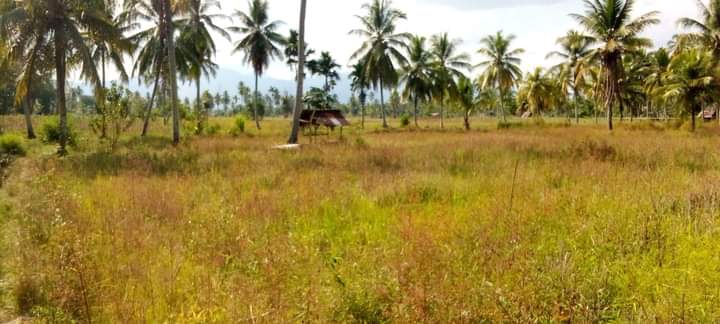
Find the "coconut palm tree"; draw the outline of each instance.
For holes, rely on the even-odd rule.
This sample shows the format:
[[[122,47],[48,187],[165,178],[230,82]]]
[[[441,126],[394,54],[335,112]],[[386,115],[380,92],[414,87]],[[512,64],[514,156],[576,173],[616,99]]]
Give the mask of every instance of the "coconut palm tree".
[[[715,85],[716,79],[715,74],[714,62],[712,54],[700,49],[693,48],[682,52],[674,57],[669,64],[665,77],[665,84],[656,90],[658,94],[663,96],[665,99],[672,100],[685,111],[685,113],[690,115],[692,122],[692,131],[696,130],[696,116],[702,109],[702,105],[718,95],[718,90]]]
[[[470,58],[466,53],[458,53],[458,47],[462,44],[461,40],[451,40],[446,32],[432,37],[431,42],[432,63],[433,89],[434,94],[440,106],[441,128],[444,128],[444,102],[447,97],[453,96],[457,89],[456,79],[464,76],[463,71],[467,71],[471,69]]]
[[[662,87],[665,82],[664,78],[671,60],[668,50],[662,47],[650,55],[651,59],[649,69],[649,74],[646,79],[645,84],[645,92],[649,94],[648,107],[648,115],[652,109],[653,104],[662,104],[664,108],[663,113],[665,119],[668,118],[667,106],[663,101],[661,96],[653,96],[657,89]]]
[[[365,111],[367,100],[367,91],[370,87],[370,83],[366,76],[366,71],[364,62],[361,61],[352,66],[352,71],[350,75],[351,83],[351,87],[352,91],[358,93],[358,99],[360,103],[361,107],[361,128],[365,129],[364,128],[365,120]]]
[[[706,6],[702,0],[695,0],[700,13],[700,18],[696,19],[687,17],[681,18],[678,22],[679,25],[687,29],[693,30],[695,32],[679,36],[681,41],[691,41],[701,44],[708,49],[712,51],[713,60],[715,65],[720,64],[720,0],[710,0]]]
[[[541,117],[542,113],[549,109],[556,99],[557,93],[556,94],[552,78],[548,76],[542,68],[539,67],[527,74],[519,89],[517,99],[521,106],[526,106],[528,110],[536,117]]]
[[[413,36],[410,40],[407,51],[407,63],[403,66],[400,83],[404,85],[404,89],[402,94],[404,98],[413,102],[414,110],[414,118],[415,126],[419,128],[418,121],[418,104],[422,101],[428,101],[431,99],[432,83],[432,54],[426,47],[426,38],[419,36]]]
[[[406,59],[402,53],[407,46],[405,42],[411,38],[410,33],[396,33],[396,25],[399,20],[407,19],[405,13],[393,8],[391,0],[373,0],[371,4],[366,4],[362,7],[367,13],[363,16],[357,16],[362,25],[362,29],[354,29],[349,33],[366,39],[361,46],[352,56],[352,60],[358,59],[365,63],[365,75],[375,89],[380,89],[380,105],[384,128],[388,128],[384,98],[384,88],[391,88],[397,84],[399,79],[398,67],[405,65]]]
[[[201,100],[201,80],[203,76],[208,78],[216,75],[218,66],[212,60],[217,51],[216,45],[210,32],[214,32],[231,42],[229,33],[217,25],[216,21],[220,19],[229,19],[227,15],[213,13],[213,10],[222,10],[221,5],[218,1],[210,0],[185,0],[185,9],[188,13],[186,18],[180,21],[181,31],[179,40],[180,46],[189,50],[181,53],[188,53],[192,57],[178,57],[179,69],[182,74],[195,81],[196,89],[196,109],[198,116],[198,131],[202,130],[208,114],[202,109]]]
[[[521,59],[517,56],[525,52],[522,48],[513,49],[512,44],[515,39],[515,35],[504,35],[500,30],[494,35],[489,35],[481,40],[482,48],[477,52],[486,59],[475,66],[482,69],[479,81],[481,88],[493,88],[498,91],[500,104],[499,103],[500,114],[505,122],[506,119],[505,114],[504,100],[508,94],[522,77],[522,73],[520,67]]]
[[[12,30],[14,34],[5,33],[5,39],[10,45],[12,56],[25,59],[24,69],[28,76],[35,72],[29,68],[51,56],[56,74],[56,103],[60,129],[58,154],[63,155],[67,152],[68,134],[66,99],[66,78],[68,71],[68,62],[80,65],[82,76],[94,85],[98,95],[102,93],[101,82],[86,35],[92,33],[110,34],[114,26],[106,19],[104,3],[79,1],[67,2],[56,0],[43,1],[17,0],[15,8],[5,13],[0,20],[0,29],[7,31]],[[17,94],[22,98],[27,94],[29,81],[17,89]]]
[[[586,70],[591,63],[591,59],[593,40],[577,31],[571,30],[564,36],[559,38],[556,43],[560,46],[560,50],[549,53],[546,58],[557,58],[563,61],[553,68],[559,71],[565,95],[568,89],[572,91],[574,112],[576,124],[579,124],[579,100],[581,97],[581,85],[584,81]]]
[[[625,52],[652,46],[652,40],[638,36],[639,34],[650,26],[659,23],[656,12],[651,12],[634,19],[631,16],[636,0],[585,0],[586,10],[585,14],[571,14],[580,24],[594,43],[599,44],[593,55],[600,61],[601,69],[600,83],[598,84],[600,91],[598,99],[602,101],[606,109],[609,129],[613,130],[613,105],[618,103],[621,91],[619,81],[622,77],[622,59]]]
[[[335,83],[340,77],[337,71],[340,67],[332,57],[329,52],[322,52],[320,58],[307,62],[307,67],[310,72],[314,75],[319,75],[324,77],[324,90],[328,92],[331,90]]]
[[[170,106],[173,119],[173,140],[175,144],[179,143],[179,111],[177,105],[177,57],[193,58],[189,48],[185,48],[183,43],[176,44],[175,38],[167,35],[174,35],[175,30],[180,29],[180,20],[177,14],[177,8],[173,7],[167,0],[132,0],[125,3],[126,9],[129,13],[130,19],[146,27],[130,37],[131,42],[135,44],[142,44],[136,48],[136,57],[132,74],[139,76],[141,80],[147,83],[153,82],[152,94],[147,106],[142,133],[142,137],[147,134],[149,127],[149,122],[153,106],[158,90],[168,89],[171,101]],[[159,84],[162,79],[164,85]]]
[[[303,109],[303,91],[305,60],[306,47],[305,44],[305,30],[306,8],[307,0],[301,0],[298,39],[297,51],[298,55],[298,63],[296,79],[297,85],[295,103],[291,133],[288,142],[290,144],[297,144],[298,140],[301,113]]]
[[[290,68],[294,70],[298,63],[298,32],[295,30],[290,30],[289,36],[286,41],[284,53],[286,58],[286,63]],[[313,49],[307,48],[305,50],[305,56],[306,58],[310,56],[316,52]]]
[[[258,86],[258,80],[273,59],[283,57],[279,47],[285,43],[285,38],[276,31],[283,22],[277,21],[270,21],[268,14],[268,2],[264,0],[250,0],[248,12],[246,13],[239,11],[235,11],[235,17],[240,21],[241,25],[228,28],[232,32],[240,34],[242,39],[235,43],[234,53],[242,52],[244,55],[244,62],[251,65],[255,74],[255,87],[253,111],[257,129],[261,129],[260,122],[260,116],[258,116],[259,93]]]
[[[470,129],[470,116],[477,105],[476,97],[476,93],[477,93],[475,84],[468,78],[462,75],[458,77],[456,92],[455,90],[454,94],[453,99],[462,110],[463,110],[464,124],[465,129],[469,131]]]

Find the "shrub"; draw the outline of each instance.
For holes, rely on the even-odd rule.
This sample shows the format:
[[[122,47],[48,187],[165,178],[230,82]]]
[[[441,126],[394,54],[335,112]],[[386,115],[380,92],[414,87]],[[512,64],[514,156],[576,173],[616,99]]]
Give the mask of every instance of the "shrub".
[[[205,134],[212,136],[219,134],[221,130],[221,126],[218,124],[214,124],[209,126],[205,129]]]
[[[401,125],[402,127],[406,127],[410,125],[410,116],[407,114],[403,114],[400,119]]]
[[[60,143],[60,125],[59,118],[55,117],[49,119],[46,123],[42,125],[40,133],[41,133],[41,138],[43,142],[49,144],[56,143]],[[72,126],[68,120],[68,125],[67,144],[72,146],[76,144],[76,140],[77,136]]]
[[[0,153],[9,155],[18,156],[23,156],[27,153],[23,143],[23,139],[20,136],[11,134],[0,135]]]
[[[237,116],[234,121],[234,125],[230,132],[231,135],[236,136],[237,136],[245,132],[245,125],[246,121],[244,117],[242,116]]]

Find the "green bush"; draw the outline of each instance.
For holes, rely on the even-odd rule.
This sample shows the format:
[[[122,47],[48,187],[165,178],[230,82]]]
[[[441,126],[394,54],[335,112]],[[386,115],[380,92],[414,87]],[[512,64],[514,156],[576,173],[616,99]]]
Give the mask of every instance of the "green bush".
[[[3,135],[0,135],[0,153],[9,155],[20,156],[24,156],[26,153],[26,149],[24,146],[23,140],[20,136],[12,134],[7,134]]]
[[[218,124],[212,124],[205,129],[205,134],[211,136],[213,136],[219,134],[221,130],[221,126]]]
[[[234,125],[230,132],[231,135],[236,136],[237,136],[245,132],[245,127],[246,119],[242,116],[237,116],[234,121]]]
[[[46,123],[42,125],[40,133],[41,133],[41,138],[44,143],[51,144],[55,144],[60,142],[60,125],[59,118],[55,117],[49,119]],[[76,144],[77,135],[69,121],[68,120],[68,125],[67,144],[73,146]]]
[[[407,114],[403,114],[400,119],[401,125],[402,127],[406,127],[410,125],[410,116]]]

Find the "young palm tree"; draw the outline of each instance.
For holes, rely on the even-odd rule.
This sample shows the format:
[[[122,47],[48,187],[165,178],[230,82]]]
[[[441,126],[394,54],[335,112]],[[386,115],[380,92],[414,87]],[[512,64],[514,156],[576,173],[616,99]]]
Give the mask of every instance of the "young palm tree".
[[[713,60],[715,65],[720,64],[720,0],[710,0],[706,6],[702,0],[695,0],[700,12],[700,19],[686,18],[681,18],[677,23],[687,29],[694,30],[695,32],[683,35],[680,35],[681,41],[691,41],[701,44],[708,49],[712,51]]]
[[[320,75],[324,77],[324,90],[329,92],[333,88],[334,84],[340,77],[336,70],[341,67],[339,66],[332,57],[329,52],[321,52],[321,58],[307,62],[307,67],[313,75]],[[333,84],[331,87],[331,81]]]
[[[564,36],[558,39],[557,43],[562,48],[558,51],[555,51],[548,54],[547,58],[558,58],[562,60],[560,64],[553,68],[560,71],[561,81],[563,85],[564,94],[568,89],[572,91],[573,97],[574,114],[576,124],[579,124],[579,100],[581,97],[581,84],[583,83],[587,68],[591,63],[592,46],[593,42],[590,38],[577,31],[571,30]]]
[[[456,103],[463,109],[464,125],[465,129],[469,131],[470,129],[470,116],[477,105],[476,100],[476,87],[474,83],[468,78],[462,75],[458,77],[457,88],[453,98]]]
[[[503,121],[506,120],[505,114],[504,99],[522,77],[522,73],[520,67],[521,59],[517,56],[525,52],[523,49],[512,49],[512,44],[515,39],[515,35],[504,35],[501,30],[494,35],[490,35],[480,40],[483,47],[477,52],[487,59],[476,66],[483,69],[479,81],[481,88],[495,88],[499,94],[500,101],[499,108]]]
[[[663,113],[665,119],[668,119],[667,106],[663,101],[661,96],[653,96],[657,89],[662,87],[665,81],[664,78],[671,60],[670,55],[666,48],[661,48],[651,54],[651,60],[649,68],[649,74],[645,82],[645,93],[649,94],[648,107],[648,115],[652,109],[654,103],[662,104],[664,108]]]
[[[251,65],[255,73],[255,87],[253,111],[257,129],[261,129],[260,122],[260,116],[258,116],[259,93],[258,88],[258,79],[263,73],[273,59],[283,57],[279,47],[285,43],[285,39],[276,31],[282,22],[278,21],[270,21],[268,15],[268,2],[264,0],[250,0],[248,13],[236,11],[235,16],[240,20],[241,26],[230,27],[229,30],[239,34],[243,37],[240,41],[236,42],[233,53],[243,52],[245,63]]]
[[[550,108],[555,100],[556,95],[552,78],[548,76],[542,68],[538,67],[532,72],[527,74],[524,81],[520,87],[518,93],[518,102],[526,106],[531,113],[536,117],[541,117],[543,112]]]
[[[67,2],[56,0],[43,1],[17,0],[15,8],[4,14],[0,20],[0,28],[5,31],[12,30],[18,32],[11,35],[6,33],[13,57],[24,57],[25,61],[24,70],[30,75],[35,72],[27,67],[33,67],[47,56],[52,56],[56,75],[56,105],[60,123],[60,133],[58,154],[65,155],[68,141],[68,131],[65,87],[69,61],[81,65],[82,76],[95,86],[97,95],[101,93],[101,84],[87,39],[84,35],[91,33],[110,34],[113,26],[105,17],[106,9],[103,2],[91,2],[79,1]],[[16,92],[24,97],[27,93],[28,88]]]
[[[299,24],[298,41],[297,49],[298,55],[298,63],[296,79],[297,85],[295,103],[291,133],[288,142],[290,144],[298,144],[298,139],[301,113],[303,109],[303,91],[305,60],[306,47],[305,44],[305,30],[306,8],[307,0],[301,0]]]
[[[365,111],[367,100],[367,91],[370,87],[370,83],[366,76],[365,64],[361,61],[352,66],[353,70],[350,75],[351,83],[351,87],[352,91],[358,93],[358,99],[360,103],[361,107],[361,128],[365,129],[364,128],[365,120]]]
[[[666,99],[672,100],[690,115],[692,122],[692,131],[696,130],[696,116],[702,109],[702,105],[714,96],[718,95],[718,91],[714,84],[716,80],[714,68],[714,61],[711,53],[698,49],[689,49],[677,55],[673,58],[668,67],[665,78],[665,84],[656,91]]]
[[[362,29],[354,29],[349,33],[365,38],[365,40],[361,47],[352,55],[351,59],[358,59],[365,63],[365,76],[370,81],[374,88],[380,90],[380,104],[384,128],[388,128],[384,98],[384,88],[391,88],[397,84],[399,79],[398,67],[404,65],[406,60],[401,51],[407,47],[405,42],[411,38],[410,34],[396,32],[396,25],[399,20],[406,19],[406,14],[392,7],[392,0],[373,0],[372,4],[366,4],[362,7],[366,12],[365,16],[357,16],[362,25]]]
[[[601,64],[600,91],[598,99],[602,101],[606,109],[609,129],[613,130],[613,105],[619,103],[621,89],[619,81],[622,77],[622,59],[625,52],[652,46],[651,40],[638,35],[649,26],[659,23],[656,12],[651,12],[632,20],[631,14],[635,4],[635,0],[585,0],[586,10],[585,14],[574,14],[570,15],[577,20],[596,44],[600,45],[593,54],[598,58]]]
[[[210,32],[215,32],[230,42],[230,35],[222,28],[217,25],[216,21],[220,19],[229,19],[229,17],[221,14],[212,13],[213,10],[221,10],[221,6],[219,2],[212,0],[186,0],[185,6],[188,13],[188,17],[179,22],[181,29],[180,39],[181,47],[190,49],[186,52],[193,57],[179,57],[178,63],[181,74],[185,75],[191,80],[195,80],[196,90],[196,109],[198,116],[198,131],[202,130],[203,126],[207,118],[207,114],[202,107],[200,98],[201,94],[201,80],[203,76],[208,77],[216,75],[218,66],[212,60],[217,51],[216,45]]]
[[[407,62],[403,67],[400,83],[404,85],[403,96],[404,98],[413,102],[415,127],[419,127],[418,122],[418,104],[422,101],[428,101],[431,99],[432,81],[432,53],[425,47],[426,39],[420,36],[413,36],[410,41],[407,54]]]
[[[464,75],[463,72],[473,68],[469,62],[470,56],[464,53],[457,53],[462,40],[451,40],[446,32],[432,37],[431,42],[433,60],[432,64],[433,88],[434,93],[440,106],[441,128],[444,128],[444,102],[446,98],[454,95],[457,90],[457,85],[456,80]]]

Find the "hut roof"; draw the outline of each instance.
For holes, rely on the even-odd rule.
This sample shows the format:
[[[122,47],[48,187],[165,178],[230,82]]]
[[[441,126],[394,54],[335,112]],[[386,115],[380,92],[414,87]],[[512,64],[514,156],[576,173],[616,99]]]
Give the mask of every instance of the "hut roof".
[[[303,110],[300,117],[300,126],[306,127],[311,125],[316,126],[323,126],[332,128],[337,127],[349,126],[350,124],[344,116],[340,110]]]

